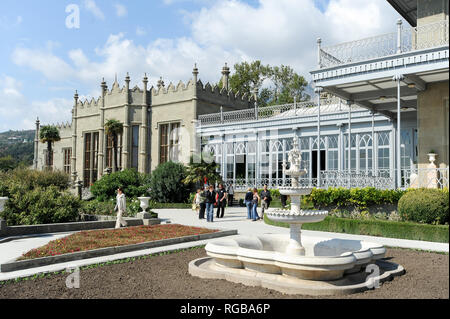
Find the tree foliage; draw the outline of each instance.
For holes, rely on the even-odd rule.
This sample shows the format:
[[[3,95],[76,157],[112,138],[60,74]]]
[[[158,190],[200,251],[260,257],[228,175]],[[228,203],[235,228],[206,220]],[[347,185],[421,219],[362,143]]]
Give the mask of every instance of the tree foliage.
[[[48,167],[47,167],[50,171],[51,167],[51,159],[50,161],[52,154],[52,143],[57,142],[55,141],[60,141],[60,134],[58,129],[56,126],[48,125],[46,126],[42,126],[40,129],[39,134],[39,138],[42,143],[47,143],[47,163]]]
[[[190,163],[186,169],[186,178],[182,180],[185,185],[193,184],[197,186],[202,186],[204,182],[205,178],[210,185],[213,185],[217,182],[221,182],[222,180],[221,176],[217,171],[218,165],[213,159],[213,154],[202,154],[200,155],[192,155],[190,159]]]
[[[304,92],[308,84],[304,77],[298,74],[289,66],[282,65],[278,66],[263,65],[259,59],[250,63],[245,61],[234,65],[235,70],[230,79],[230,88],[235,92],[246,93],[250,96],[254,95],[254,90],[258,89],[258,102],[260,106],[274,105],[278,104],[293,103],[295,98],[297,102],[309,100],[310,96]],[[221,81],[218,86],[223,87]]]
[[[170,162],[159,164],[153,172],[152,172],[150,184],[151,189],[150,194],[152,201],[163,203],[180,203],[185,202],[189,199],[190,186],[183,183],[183,181],[186,177],[186,168],[183,164]]]

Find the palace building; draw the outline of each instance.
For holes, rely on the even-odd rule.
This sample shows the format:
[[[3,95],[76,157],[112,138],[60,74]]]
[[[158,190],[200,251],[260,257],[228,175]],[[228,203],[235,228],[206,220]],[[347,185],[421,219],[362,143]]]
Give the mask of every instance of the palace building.
[[[198,69],[194,68],[194,79],[185,84],[164,86],[161,80],[155,88],[147,89],[147,78],[143,78],[143,88],[130,88],[128,75],[122,89],[115,80],[110,91],[102,81],[102,96],[95,100],[80,102],[76,93],[72,116],[72,123],[60,126],[62,141],[55,143],[52,166],[83,180],[86,187],[97,179],[112,165],[112,142],[105,137],[103,125],[107,119],[114,118],[124,123],[124,132],[120,139],[120,168],[134,167],[141,172],[149,172],[159,164],[169,160],[187,163],[191,155],[202,151],[213,155],[224,181],[228,184],[233,183],[237,190],[267,184],[271,187],[288,186],[291,180],[282,172],[294,140],[298,139],[304,169],[303,184],[310,187],[326,187],[330,186],[391,188],[430,187],[437,188],[448,187],[449,163],[449,21],[447,0],[387,0],[409,25],[404,25],[401,20],[391,24],[394,32],[331,46],[322,46],[322,39],[317,40],[317,66],[310,72],[316,95],[315,101],[260,107],[255,99],[233,94],[228,87],[229,68],[225,65],[222,71],[223,90],[197,80]],[[45,157],[46,148],[36,140],[35,168],[40,169],[46,166]]]
[[[112,167],[113,159],[112,139],[105,135],[104,124],[108,119],[115,119],[123,123],[123,132],[118,141],[118,165],[120,169],[135,168],[140,172],[148,173],[161,163],[168,161],[178,161],[186,164],[195,150],[195,127],[198,116],[214,112],[246,109],[253,106],[254,98],[246,95],[234,94],[228,87],[230,68],[225,64],[222,70],[222,90],[217,85],[203,84],[198,78],[198,70],[196,65],[193,70],[193,78],[185,84],[180,81],[176,86],[170,83],[166,88],[162,79],[158,81],[157,87],[148,88],[148,78],[144,76],[141,87],[130,88],[130,78],[127,73],[124,86],[121,88],[116,78],[110,90],[104,80],[101,84],[102,93],[99,98],[81,102],[77,92],[74,96],[74,103],[71,123],[57,125],[62,140],[54,143],[49,165],[55,170],[61,170],[71,174],[73,181],[82,180],[85,188],[93,183]],[[38,119],[36,123],[35,154],[34,168],[41,170],[47,166],[46,145],[38,141],[40,124]]]

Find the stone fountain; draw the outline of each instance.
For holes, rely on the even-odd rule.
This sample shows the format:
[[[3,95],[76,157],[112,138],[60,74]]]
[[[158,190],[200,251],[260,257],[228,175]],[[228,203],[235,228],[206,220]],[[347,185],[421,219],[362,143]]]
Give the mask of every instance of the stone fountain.
[[[240,235],[208,242],[205,248],[208,257],[194,260],[189,263],[189,271],[191,275],[206,278],[222,279],[247,285],[264,287],[291,294],[328,295],[353,293],[373,288],[373,282],[379,283],[404,273],[403,266],[383,260],[386,250],[382,245],[361,240],[340,239],[322,236],[301,237],[301,226],[305,223],[320,222],[328,215],[328,211],[312,210],[301,210],[301,196],[310,194],[313,188],[301,186],[300,178],[307,172],[301,168],[301,154],[295,139],[293,148],[288,154],[289,170],[283,165],[284,172],[292,178],[291,187],[279,187],[280,194],[289,195],[291,199],[291,209],[270,209],[266,215],[271,220],[290,224],[290,231],[288,235],[268,234],[257,236],[246,236]],[[367,277],[372,281],[369,285]]]

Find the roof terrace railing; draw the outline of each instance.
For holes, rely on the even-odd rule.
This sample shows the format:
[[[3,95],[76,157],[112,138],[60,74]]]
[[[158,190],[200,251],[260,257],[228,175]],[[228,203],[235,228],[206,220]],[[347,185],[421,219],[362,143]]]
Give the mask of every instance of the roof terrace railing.
[[[326,68],[356,62],[379,58],[396,54],[406,52],[442,46],[449,44],[449,20],[444,20],[416,27],[402,27],[401,19],[397,23],[398,28],[397,32],[388,33],[367,38],[322,48],[320,38],[318,41],[318,60],[319,68]]]
[[[198,117],[200,125],[206,125],[223,124],[237,122],[257,120],[272,118],[276,119],[283,118],[305,116],[317,114],[317,105],[312,101],[308,101],[306,102],[294,103],[254,108],[234,111],[223,112],[201,115]],[[331,113],[348,112],[348,106],[335,97],[334,97],[321,101],[321,114]],[[359,110],[359,107],[353,106],[352,110]]]

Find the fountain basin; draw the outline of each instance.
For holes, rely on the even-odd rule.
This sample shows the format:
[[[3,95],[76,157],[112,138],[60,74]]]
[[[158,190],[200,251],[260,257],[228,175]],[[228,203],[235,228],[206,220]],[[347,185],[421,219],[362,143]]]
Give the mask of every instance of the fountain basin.
[[[267,217],[273,221],[287,223],[292,224],[296,223],[297,224],[309,223],[318,222],[322,221],[328,215],[328,211],[312,210],[301,210],[297,213],[294,213],[288,210],[278,209],[269,209],[267,212]]]
[[[213,258],[216,266],[228,268],[242,269],[269,274],[276,274],[300,279],[326,281],[340,279],[347,273],[353,273],[359,271],[368,264],[384,257],[386,250],[383,246],[373,243],[356,240],[349,240],[326,238],[303,238],[303,244],[305,251],[305,256],[291,255],[284,253],[290,238],[286,235],[270,235],[249,237],[244,235],[233,239],[226,239],[208,243],[205,248],[208,255]]]
[[[285,195],[293,196],[304,195],[309,195],[312,191],[313,188],[303,187],[278,187],[280,194]]]

